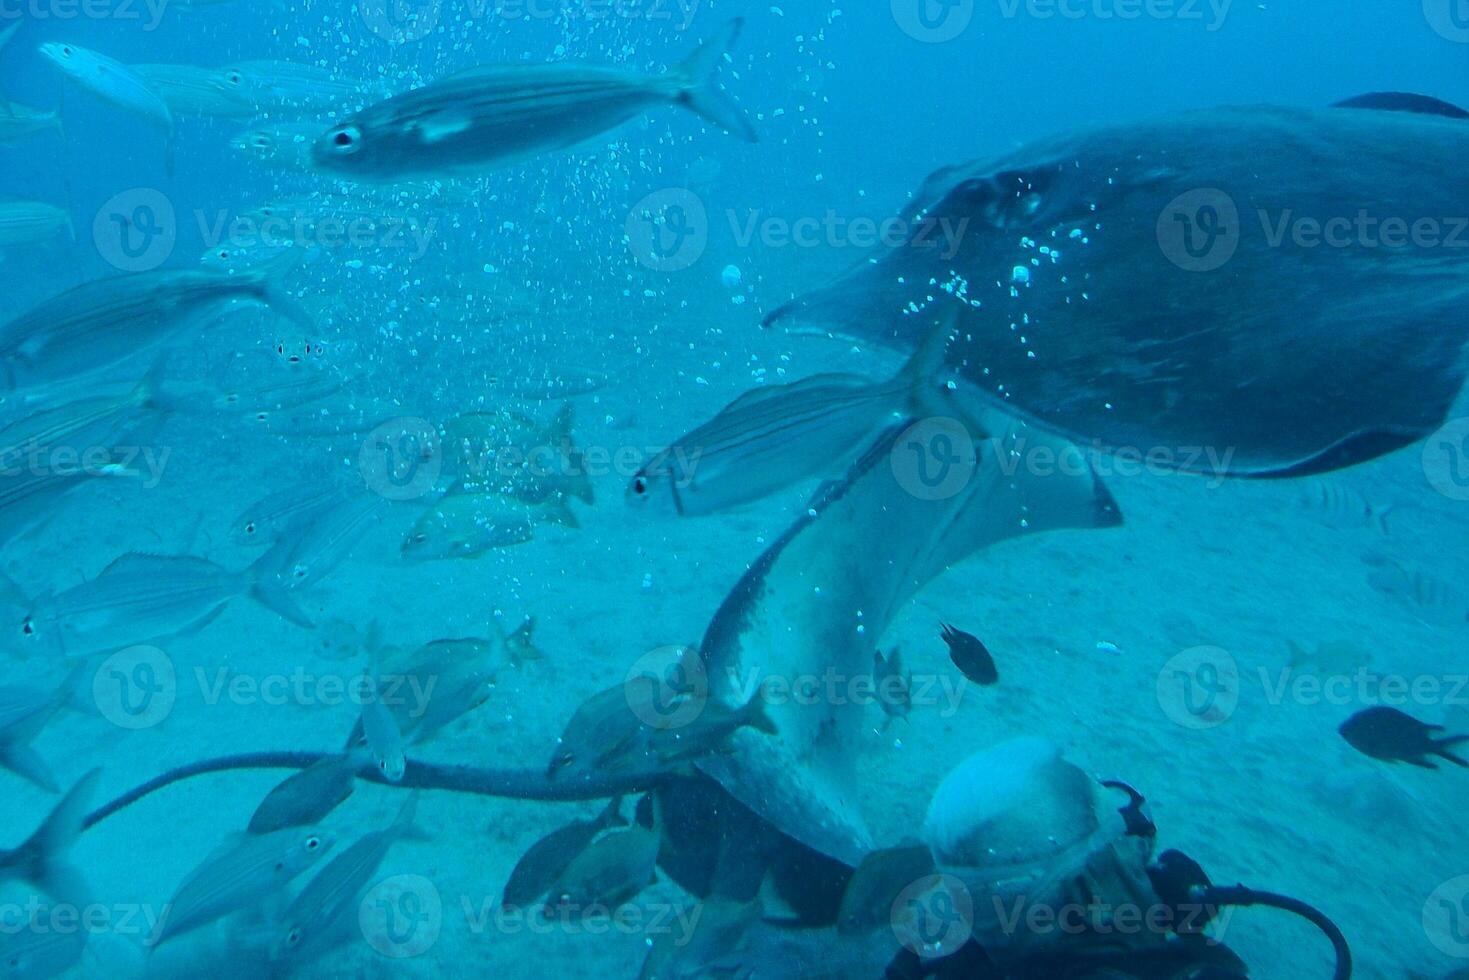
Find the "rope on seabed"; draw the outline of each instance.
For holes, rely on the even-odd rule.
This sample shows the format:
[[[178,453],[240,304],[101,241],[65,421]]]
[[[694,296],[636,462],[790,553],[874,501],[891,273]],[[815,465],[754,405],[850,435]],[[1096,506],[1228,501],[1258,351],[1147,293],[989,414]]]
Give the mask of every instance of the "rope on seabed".
[[[371,766],[358,774],[358,779],[400,789],[433,789],[503,798],[552,802],[590,801],[648,790],[661,781],[659,776],[645,776],[638,779],[607,776],[560,776],[553,780],[538,771],[495,769],[461,765],[440,765],[409,760],[402,781],[393,784]],[[249,769],[303,769],[338,753],[287,751],[269,751],[206,759],[170,770],[140,785],[89,814],[83,826],[86,830],[146,797],[177,782],[210,773]]]

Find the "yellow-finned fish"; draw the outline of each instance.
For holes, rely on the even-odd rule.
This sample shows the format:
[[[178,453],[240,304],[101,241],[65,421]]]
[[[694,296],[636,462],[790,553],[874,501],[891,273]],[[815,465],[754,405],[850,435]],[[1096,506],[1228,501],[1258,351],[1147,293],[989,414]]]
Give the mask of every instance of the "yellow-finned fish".
[[[410,561],[476,557],[490,550],[528,542],[534,538],[536,526],[551,524],[573,529],[581,527],[566,498],[555,496],[533,505],[498,493],[452,493],[438,500],[419,520],[404,539],[401,549],[403,556]]]

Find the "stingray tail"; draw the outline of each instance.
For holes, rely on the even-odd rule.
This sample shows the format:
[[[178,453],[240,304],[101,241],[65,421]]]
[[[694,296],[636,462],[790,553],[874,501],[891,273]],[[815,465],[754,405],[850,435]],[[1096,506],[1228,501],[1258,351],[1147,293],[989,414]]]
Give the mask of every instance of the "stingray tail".
[[[758,135],[744,112],[719,86],[717,78],[720,65],[736,41],[744,25],[744,18],[735,18],[720,33],[699,47],[673,73],[679,87],[677,101],[705,119],[750,143],[758,142]]]

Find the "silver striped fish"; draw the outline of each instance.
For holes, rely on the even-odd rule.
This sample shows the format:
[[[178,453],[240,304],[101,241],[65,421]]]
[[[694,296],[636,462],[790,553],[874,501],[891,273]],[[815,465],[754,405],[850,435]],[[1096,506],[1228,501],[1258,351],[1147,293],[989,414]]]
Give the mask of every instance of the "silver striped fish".
[[[758,138],[740,109],[718,88],[717,71],[743,26],[739,18],[666,75],[650,75],[613,68],[572,63],[494,65],[469,70],[370,106],[320,136],[312,151],[317,167],[364,181],[391,181],[410,176],[476,174],[575,146],[627,122],[650,109],[665,104],[681,105],[748,141]]]
[[[26,642],[72,656],[115,650],[128,645],[159,640],[195,631],[210,623],[234,598],[246,594],[290,621],[308,628],[312,624],[273,576],[274,566],[259,563],[235,573],[201,557],[127,554],[116,559],[92,579],[64,591],[34,600],[20,630]]]
[[[64,127],[58,112],[49,112],[20,104],[0,101],[0,144],[15,143],[37,134],[54,130],[60,135],[64,136]]]
[[[63,209],[41,202],[18,200],[0,201],[0,247],[24,244],[36,244],[48,241],[63,231],[67,231],[74,242],[76,237],[70,214]],[[0,129],[4,121],[0,120]]]
[[[0,389],[35,391],[89,379],[143,352],[153,349],[190,328],[202,328],[235,302],[266,306],[312,330],[309,317],[274,285],[282,266],[269,266],[230,275],[204,270],[161,270],[94,280],[70,289],[0,326]]]
[[[129,453],[105,450],[78,461],[76,466],[13,467],[0,473],[0,547],[7,545],[46,522],[57,514],[61,500],[98,477],[133,477],[139,475],[137,470],[129,468]]]
[[[754,389],[727,405],[716,417],[682,437],[656,455],[635,474],[626,491],[628,503],[642,507],[650,501],[665,503],[681,516],[708,515],[758,500],[790,485],[848,465],[874,437],[902,414],[925,415],[942,414],[933,407],[941,387],[934,378],[948,341],[948,328],[937,328],[894,378],[881,383],[856,375],[823,374],[788,384]]]
[[[1449,583],[1423,570],[1389,560],[1374,568],[1368,575],[1368,584],[1377,591],[1395,599],[1415,617],[1430,625],[1469,625],[1469,601],[1461,591]]]
[[[231,541],[241,545],[270,545],[278,541],[299,522],[310,515],[323,512],[330,507],[348,500],[350,491],[344,486],[324,486],[319,481],[285,488],[269,493],[244,510],[230,525]]]
[[[148,417],[169,412],[176,404],[160,393],[160,370],[156,368],[125,394],[83,398],[34,412],[0,428],[0,478],[9,473],[11,468],[42,455],[49,459],[48,451],[58,448],[79,452],[95,447],[111,448]]]
[[[166,132],[171,142],[174,128],[173,119],[168,106],[158,91],[133,69],[111,58],[94,51],[64,42],[50,42],[40,45],[39,52],[55,64],[63,73],[92,94],[117,107],[143,118]]]
[[[342,563],[367,533],[385,518],[388,500],[364,489],[357,491],[326,495],[319,506],[304,512],[288,526],[287,531],[257,563],[287,589],[303,588],[320,581]]]
[[[1384,535],[1389,533],[1388,519],[1395,506],[1378,504],[1353,487],[1339,482],[1323,480],[1308,485],[1299,496],[1300,507],[1315,519],[1330,527],[1341,530],[1370,528]]]
[[[130,66],[139,77],[159,94],[173,115],[194,115],[230,119],[245,119],[255,115],[255,109],[248,100],[228,84],[221,70],[184,64],[139,64]]]
[[[165,912],[148,945],[155,949],[164,942],[216,921],[226,915],[250,907],[279,890],[322,858],[335,842],[332,835],[317,828],[292,828],[268,834],[233,838],[208,858],[185,879],[165,908]]]
[[[345,932],[340,927],[348,921],[355,923],[362,894],[394,844],[412,831],[419,794],[415,792],[406,800],[393,823],[387,828],[367,833],[335,857],[303,888],[284,913],[279,932],[271,947],[270,958],[274,963],[289,960],[300,964],[326,951]]]

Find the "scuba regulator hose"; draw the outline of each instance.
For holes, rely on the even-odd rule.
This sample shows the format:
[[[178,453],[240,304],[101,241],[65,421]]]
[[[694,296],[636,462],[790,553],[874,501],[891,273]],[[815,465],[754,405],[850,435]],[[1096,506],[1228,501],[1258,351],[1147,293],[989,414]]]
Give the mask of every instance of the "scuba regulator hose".
[[[1312,923],[1329,939],[1335,952],[1336,964],[1333,980],[1349,980],[1352,973],[1352,957],[1348,943],[1339,928],[1321,911],[1300,900],[1270,892],[1257,891],[1242,885],[1216,886],[1196,861],[1177,850],[1166,850],[1145,870],[1155,892],[1162,901],[1175,908],[1190,907],[1207,911],[1203,920],[1180,933],[1202,933],[1218,908],[1226,906],[1244,907],[1265,906],[1293,913]]]
[[[1204,905],[1213,907],[1232,906],[1240,907],[1261,906],[1274,908],[1293,913],[1312,923],[1330,940],[1337,958],[1333,980],[1349,980],[1352,974],[1352,955],[1346,938],[1332,920],[1319,910],[1301,900],[1274,893],[1254,890],[1243,885],[1221,886],[1210,884],[1192,889],[1194,900]]]

